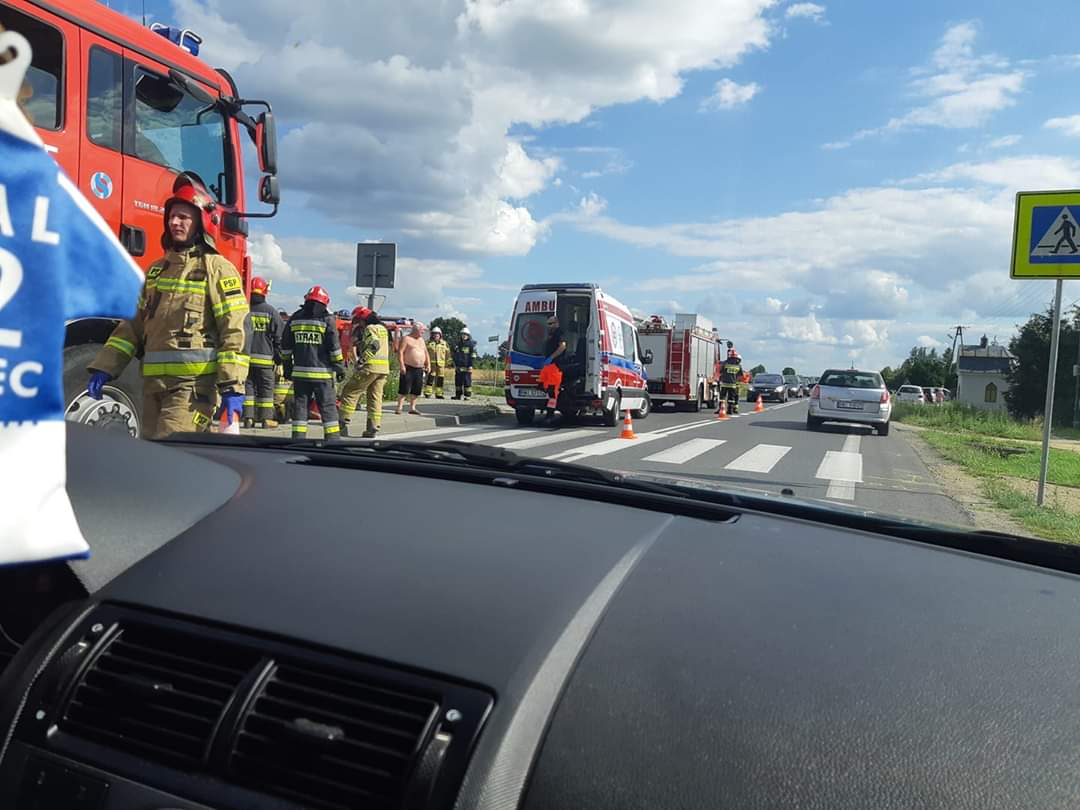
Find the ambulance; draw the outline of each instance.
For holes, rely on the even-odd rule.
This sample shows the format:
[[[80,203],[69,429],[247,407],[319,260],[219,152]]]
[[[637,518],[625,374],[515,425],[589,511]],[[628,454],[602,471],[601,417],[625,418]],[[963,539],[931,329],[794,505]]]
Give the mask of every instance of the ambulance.
[[[639,419],[646,418],[651,408],[644,365],[651,362],[651,352],[642,352],[634,319],[629,309],[592,283],[576,284],[532,284],[523,286],[516,300],[510,324],[509,348],[505,368],[505,395],[507,404],[514,408],[519,425],[529,425],[546,406],[547,394],[540,386],[539,374],[546,361],[545,344],[548,338],[547,320],[553,314],[557,315],[567,344],[568,361],[564,364],[564,380],[556,408],[566,417],[600,415],[607,426],[615,426],[626,409]]]

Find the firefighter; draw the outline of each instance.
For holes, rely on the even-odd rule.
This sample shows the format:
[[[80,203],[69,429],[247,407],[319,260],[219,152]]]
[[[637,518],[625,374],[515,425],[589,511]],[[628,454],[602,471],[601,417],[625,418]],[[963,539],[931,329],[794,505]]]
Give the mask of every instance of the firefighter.
[[[257,418],[264,428],[275,428],[278,423],[274,420],[275,390],[275,365],[281,361],[281,346],[284,324],[277,311],[265,300],[270,288],[270,283],[261,277],[254,277],[251,282],[251,304],[248,316],[249,368],[245,389],[244,412],[244,427],[253,428]]]
[[[328,310],[330,296],[322,286],[314,286],[306,293],[303,306],[291,316],[283,337],[281,353],[284,361],[286,377],[293,380],[292,438],[304,438],[307,432],[309,413],[309,402],[313,398],[317,401],[326,440],[336,440],[340,434],[334,379],[344,380],[345,368],[335,318]]]
[[[163,257],[149,267],[135,317],[118,325],[87,369],[91,376],[86,393],[100,400],[103,386],[120,375],[133,357],[141,358],[144,381],[142,423],[144,436],[154,439],[176,432],[209,431],[213,417],[227,414],[229,423],[241,419],[248,362],[245,352],[245,321],[248,310],[242,279],[234,266],[216,251],[222,216],[216,202],[197,179],[187,173],[177,176],[171,196],[164,203]]]
[[[283,364],[280,356],[274,366],[275,377],[274,400],[274,408],[277,421],[283,422],[291,419],[292,395],[292,381],[285,378]],[[278,313],[283,325],[283,331],[289,319],[289,313],[279,309]]]
[[[453,400],[470,399],[472,394],[472,372],[476,349],[476,344],[471,338],[470,330],[466,327],[461,330],[458,345],[452,350],[453,360],[456,368],[455,379],[455,394]]]
[[[727,357],[721,368],[720,381],[721,392],[720,397],[722,402],[726,397],[728,404],[728,413],[733,414],[738,414],[739,386],[742,376],[742,359],[733,346],[728,349]]]
[[[383,392],[389,373],[389,334],[376,313],[366,307],[357,307],[353,312],[354,335],[352,352],[354,361],[353,373],[343,387],[341,393],[342,430],[347,435],[348,425],[361,397],[365,396],[367,417],[366,428],[362,435],[365,438],[376,438],[381,426]]]
[[[445,376],[450,364],[450,346],[442,340],[442,329],[435,326],[431,331],[431,338],[427,344],[431,367],[424,390],[424,398],[430,398],[433,392],[436,399],[444,399],[444,390]]]

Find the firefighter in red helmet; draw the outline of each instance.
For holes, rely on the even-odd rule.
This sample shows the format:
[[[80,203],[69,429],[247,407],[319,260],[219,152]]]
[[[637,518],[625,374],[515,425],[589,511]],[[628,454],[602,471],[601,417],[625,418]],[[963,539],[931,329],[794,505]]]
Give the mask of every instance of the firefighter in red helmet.
[[[181,173],[164,205],[163,257],[149,267],[135,317],[118,325],[88,368],[91,375],[87,390],[90,397],[101,398],[103,389],[121,374],[133,357],[141,358],[143,382],[142,435],[156,439],[177,432],[209,430],[213,417],[227,415],[230,423],[241,418],[248,364],[245,348],[245,322],[248,311],[243,282],[236,268],[216,250],[222,219],[218,203],[195,177]]]
[[[261,277],[253,277],[251,281],[250,311],[248,316],[247,329],[249,368],[245,389],[244,412],[244,426],[251,429],[258,419],[264,428],[275,428],[278,424],[274,418],[275,376],[275,364],[280,362],[284,324],[276,309],[266,301],[270,288],[270,283]]]
[[[345,367],[335,317],[329,310],[330,296],[322,286],[314,286],[306,293],[303,306],[290,317],[284,335],[281,353],[284,360],[286,378],[293,381],[292,437],[306,438],[309,413],[309,403],[312,398],[317,401],[326,439],[333,440],[341,437],[336,400],[335,376],[339,382],[345,378]]]

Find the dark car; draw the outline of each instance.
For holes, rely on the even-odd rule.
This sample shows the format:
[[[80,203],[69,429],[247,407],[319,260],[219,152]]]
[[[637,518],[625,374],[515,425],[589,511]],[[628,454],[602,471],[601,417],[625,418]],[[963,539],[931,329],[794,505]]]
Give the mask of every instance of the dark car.
[[[786,402],[791,394],[784,376],[779,374],[762,373],[755,376],[748,387],[747,396],[747,401],[755,401],[759,395],[765,400],[771,400]]]
[[[803,385],[801,379],[796,375],[784,375],[784,381],[787,386],[789,397],[799,398],[803,396]]]

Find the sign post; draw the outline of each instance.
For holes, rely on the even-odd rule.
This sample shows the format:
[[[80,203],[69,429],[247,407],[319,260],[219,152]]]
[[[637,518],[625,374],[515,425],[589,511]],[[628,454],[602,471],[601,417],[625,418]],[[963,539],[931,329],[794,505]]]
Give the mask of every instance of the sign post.
[[[396,262],[396,243],[357,243],[356,287],[370,287],[371,291],[368,298],[368,308],[375,310],[375,288],[394,289]]]
[[[1016,199],[1010,276],[1015,279],[1056,279],[1048,373],[1044,411],[1044,422],[1037,502],[1040,507],[1044,503],[1053,412],[1053,405],[1059,349],[1062,288],[1064,278],[1080,278],[1080,191],[1042,191],[1038,192],[1018,192]]]

